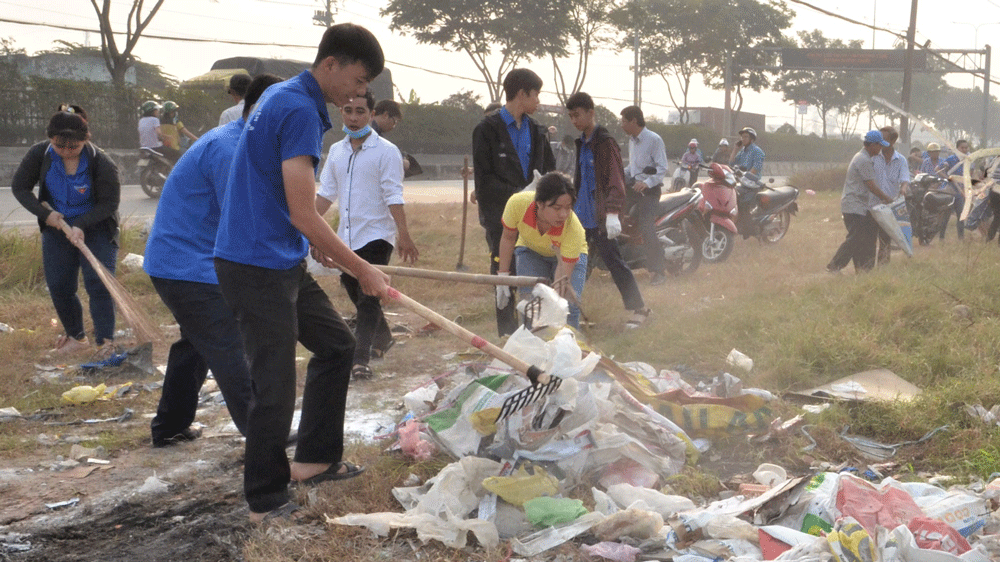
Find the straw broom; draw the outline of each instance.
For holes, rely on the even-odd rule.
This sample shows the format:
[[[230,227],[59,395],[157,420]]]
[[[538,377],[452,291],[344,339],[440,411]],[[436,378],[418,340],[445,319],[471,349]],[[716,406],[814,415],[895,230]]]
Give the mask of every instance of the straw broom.
[[[60,228],[84,256],[96,272],[113,299],[118,310],[132,329],[138,343],[153,341],[157,333],[154,323],[142,310],[137,302],[128,293],[124,287],[115,277],[92,253],[84,242],[75,242],[72,238],[72,229],[64,220],[60,220]],[[42,205],[52,210],[47,202]]]

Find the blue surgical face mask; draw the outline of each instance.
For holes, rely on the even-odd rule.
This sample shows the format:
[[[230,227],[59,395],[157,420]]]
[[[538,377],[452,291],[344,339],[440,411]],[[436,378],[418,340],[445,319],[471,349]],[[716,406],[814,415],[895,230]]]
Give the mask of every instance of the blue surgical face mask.
[[[343,127],[343,132],[353,139],[360,139],[365,137],[369,135],[372,131],[370,124],[357,131],[350,130],[345,124]]]

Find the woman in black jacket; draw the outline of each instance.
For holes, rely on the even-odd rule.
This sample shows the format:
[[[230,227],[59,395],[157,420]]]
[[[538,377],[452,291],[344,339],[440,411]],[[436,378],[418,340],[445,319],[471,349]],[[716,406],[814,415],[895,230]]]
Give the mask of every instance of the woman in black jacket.
[[[58,340],[52,354],[64,355],[84,350],[92,350],[84,328],[82,306],[77,294],[79,272],[82,268],[94,329],[95,343],[105,351],[111,350],[115,325],[114,302],[95,271],[72,242],[81,240],[111,272],[115,270],[118,247],[118,208],[120,200],[120,181],[117,167],[108,156],[89,141],[90,135],[86,119],[77,111],[60,111],[51,117],[47,130],[48,139],[31,147],[19,166],[12,181],[12,192],[22,206],[37,216],[41,232],[44,271],[49,292],[65,333]],[[59,228],[63,219],[71,226],[72,234],[68,238]],[[37,197],[33,190],[37,184],[39,188]]]

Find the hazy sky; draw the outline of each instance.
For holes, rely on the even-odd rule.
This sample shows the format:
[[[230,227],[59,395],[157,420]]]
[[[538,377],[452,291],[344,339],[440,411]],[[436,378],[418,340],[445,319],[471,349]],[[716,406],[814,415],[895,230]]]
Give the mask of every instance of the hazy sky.
[[[142,37],[135,51],[141,60],[160,65],[167,72],[182,80],[207,72],[216,59],[242,55],[312,60],[323,29],[312,24],[312,13],[321,6],[319,0],[167,0],[146,33],[186,39],[190,38],[295,45],[304,47],[252,46],[174,41]],[[423,102],[438,101],[464,88],[487,98],[485,84],[467,55],[418,44],[412,38],[389,31],[388,20],[377,13],[388,0],[341,0],[335,22],[355,22],[371,29],[382,43],[397,88],[406,97],[412,88]],[[919,0],[916,40],[944,49],[970,49],[1000,42],[1000,0]],[[0,0],[0,19],[96,29],[96,16],[89,0]],[[615,112],[632,102],[631,53],[597,52],[591,56],[590,69],[584,89]],[[873,3],[856,0],[811,0],[824,9],[904,34],[908,23],[911,0],[877,0]],[[16,46],[31,52],[51,48],[55,39],[100,45],[99,34],[0,22],[0,36],[13,38]],[[791,31],[821,29],[827,37],[864,40],[866,48],[872,46],[873,30],[842,21],[790,1],[786,3],[796,13]],[[776,93],[747,93],[744,110],[766,114],[769,128],[791,121],[795,110]],[[643,107],[647,115],[665,117],[672,106],[662,79],[648,76],[643,82]],[[696,80],[688,105],[723,107],[723,92],[706,89]],[[131,0],[113,0],[115,29],[122,31]],[[534,69],[550,87],[553,79],[551,61],[534,61],[523,65]],[[892,48],[894,37],[877,31],[874,37],[875,48]],[[948,78],[953,85],[970,88],[972,76],[954,74]],[[542,103],[556,103],[555,94],[543,92]],[[811,114],[808,119],[818,126],[820,121]]]

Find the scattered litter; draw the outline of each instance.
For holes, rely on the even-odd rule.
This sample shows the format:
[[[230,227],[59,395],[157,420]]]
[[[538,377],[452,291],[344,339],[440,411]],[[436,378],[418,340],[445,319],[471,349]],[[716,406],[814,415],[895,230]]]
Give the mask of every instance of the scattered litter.
[[[169,488],[169,483],[159,479],[155,475],[147,477],[143,484],[136,490],[136,493],[142,495],[155,495],[167,492]]]
[[[62,394],[62,402],[74,405],[81,405],[89,403],[99,399],[105,399],[104,394],[107,386],[103,383],[95,387],[88,385],[83,385],[77,386],[67,391]]]
[[[45,506],[52,510],[62,509],[62,508],[74,506],[78,504],[80,500],[79,498],[73,498],[66,501],[54,503],[46,503]]]
[[[86,462],[90,464],[105,465],[110,465],[111,461],[103,459],[95,458],[88,458],[87,457]]]
[[[571,522],[588,513],[581,500],[566,498],[555,498],[542,496],[527,500],[523,505],[526,516],[529,522],[538,527],[547,527]]]
[[[753,360],[743,353],[734,348],[729,354],[726,361],[728,365],[739,368],[748,373],[752,371],[754,364]]]
[[[970,405],[966,404],[964,407],[965,411],[971,416],[989,425],[1000,425],[1000,404],[995,405],[987,411],[982,405]]]
[[[835,399],[857,401],[911,401],[922,392],[920,388],[906,381],[888,369],[877,369],[854,374],[803,392],[794,392],[786,394],[786,398],[793,400],[826,400]]]
[[[437,447],[430,441],[422,436],[421,432],[427,425],[412,420],[405,423],[398,428],[399,442],[399,446],[404,455],[415,460],[421,461],[430,460],[437,451]]]
[[[143,268],[144,256],[132,253],[127,253],[125,257],[121,260],[121,264],[131,271],[141,271]]]
[[[7,407],[3,408],[0,408],[0,422],[5,422],[14,420],[22,417],[20,412],[14,407]]]
[[[14,331],[13,328],[9,325],[5,323],[0,322],[0,333],[9,333]]]
[[[864,456],[871,459],[879,461],[886,461],[894,456],[900,447],[919,444],[925,442],[937,433],[948,429],[947,425],[932,430],[916,441],[910,441],[902,442],[890,445],[883,444],[867,438],[847,435],[848,426],[845,427],[840,434],[842,438],[853,446]]]
[[[585,545],[581,546],[581,551],[585,554],[591,557],[599,557],[617,562],[634,562],[642,551],[641,549],[630,545],[613,542],[602,542],[592,545]]]
[[[603,541],[616,541],[625,537],[642,540],[650,539],[659,535],[664,525],[663,516],[659,513],[636,508],[630,508],[610,515],[593,529],[593,534]]]

